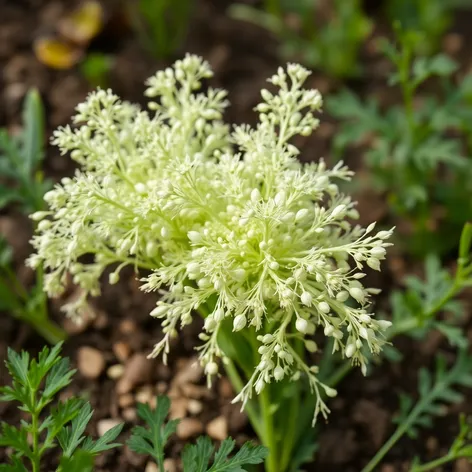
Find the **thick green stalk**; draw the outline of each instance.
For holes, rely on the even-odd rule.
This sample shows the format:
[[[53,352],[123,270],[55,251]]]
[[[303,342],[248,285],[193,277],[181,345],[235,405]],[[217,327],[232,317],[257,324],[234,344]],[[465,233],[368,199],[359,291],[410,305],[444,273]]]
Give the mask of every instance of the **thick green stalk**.
[[[41,335],[46,341],[52,345],[54,345],[61,341],[67,340],[67,333],[58,325],[46,317],[34,317],[24,314],[17,317],[19,319],[31,325],[37,333]]]
[[[269,449],[269,453],[265,461],[265,466],[266,472],[284,472],[284,470],[279,468],[278,463],[278,446],[275,434],[274,415],[271,409],[270,386],[266,385],[258,397],[262,415],[262,422],[264,429],[264,445]]]

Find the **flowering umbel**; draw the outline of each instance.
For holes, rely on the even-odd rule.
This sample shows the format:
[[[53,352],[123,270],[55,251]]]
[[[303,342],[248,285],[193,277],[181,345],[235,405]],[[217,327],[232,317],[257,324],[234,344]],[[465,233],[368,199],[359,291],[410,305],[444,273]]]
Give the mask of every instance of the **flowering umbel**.
[[[300,151],[288,141],[295,135],[309,135],[319,124],[315,115],[323,103],[318,91],[301,88],[310,72],[292,63],[269,79],[278,92],[261,91],[263,101],[256,108],[260,119],[257,127],[236,126],[232,132],[220,119],[227,104],[225,91],[212,89],[197,94],[202,79],[212,76],[208,63],[189,55],[148,80],[147,96],[157,99],[149,104],[152,114],[121,100],[110,91],[98,90],[77,107],[76,128],[65,127],[55,132],[53,142],[82,166],[73,178],[66,178],[45,196],[50,210],[32,215],[39,223],[33,242],[36,252],[29,261],[33,268],[41,264],[47,269],[45,288],[53,297],[62,293],[69,273],[83,290],[82,298],[64,307],[70,316],[79,316],[86,295],[99,295],[99,280],[107,265],[117,265],[108,280],[114,285],[125,265],[149,271],[141,288],[146,291],[160,290],[161,297],[151,315],[162,320],[164,336],[151,353],[168,357],[170,338],[191,322],[196,310],[206,313],[199,358],[210,380],[219,370],[217,359],[226,356],[219,342],[219,329],[230,320],[234,331],[256,332],[259,357],[252,376],[237,398],[244,402],[270,382],[306,376],[318,400],[315,415],[329,413],[322,394],[333,396],[336,392],[318,380],[316,366],[309,365],[293,344],[301,342],[310,353],[319,349],[313,337],[318,329],[333,340],[333,348],[366,370],[366,349],[376,355],[381,349],[388,321],[377,320],[367,312],[371,296],[378,290],[362,286],[364,264],[378,271],[392,231],[374,231],[375,222],[365,229],[349,222],[359,217],[353,201],[339,191],[336,180],[349,180],[353,173],[340,164],[329,170],[323,161],[303,165],[296,159]]]

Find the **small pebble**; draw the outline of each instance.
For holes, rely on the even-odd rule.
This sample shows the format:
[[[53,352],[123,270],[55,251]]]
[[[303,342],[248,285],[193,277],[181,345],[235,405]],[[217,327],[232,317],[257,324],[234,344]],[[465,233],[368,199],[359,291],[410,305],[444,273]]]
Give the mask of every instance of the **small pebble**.
[[[128,335],[134,333],[136,330],[136,323],[130,319],[124,319],[119,325],[119,330],[122,334],[126,334]]]
[[[123,342],[120,341],[113,344],[112,348],[114,354],[119,361],[123,363],[129,358],[131,351],[130,347],[127,343]]]
[[[187,408],[188,412],[193,415],[197,415],[202,412],[203,407],[202,403],[197,400],[191,399],[188,401]]]
[[[107,370],[107,376],[111,379],[115,380],[121,377],[122,377],[123,373],[124,373],[124,369],[123,365],[119,364],[118,364],[110,366]]]
[[[119,394],[130,393],[137,385],[142,384],[149,380],[153,367],[153,361],[148,359],[144,354],[138,353],[132,356],[126,363],[122,377],[118,381],[116,389]]]
[[[146,464],[145,471],[143,472],[159,472],[159,468],[158,467],[154,462],[149,462]]]
[[[206,430],[207,434],[212,438],[221,441],[228,437],[228,428],[227,419],[223,416],[219,416],[213,420],[207,425]]]
[[[137,417],[136,409],[132,407],[123,409],[121,414],[123,418],[126,422],[132,422],[136,421]]]
[[[129,393],[121,395],[120,395],[118,399],[118,403],[121,408],[127,408],[133,405],[135,401],[133,395]]]
[[[107,419],[103,419],[98,421],[97,426],[97,432],[100,437],[101,437],[112,428],[121,423],[122,422],[118,419],[114,419],[111,418]]]
[[[175,460],[170,458],[168,458],[164,460],[164,466],[165,472],[177,472],[177,464]]]
[[[173,386],[180,386],[185,384],[192,383],[199,381],[203,373],[203,369],[199,363],[197,358],[193,357],[193,358],[181,360],[178,366],[177,373],[174,377],[172,383]]]
[[[105,367],[105,361],[102,352],[97,349],[91,347],[85,346],[79,347],[77,358],[77,363],[79,372],[85,377],[90,379],[94,379],[98,378],[103,371]]]
[[[185,418],[180,421],[177,427],[177,436],[181,439],[185,440],[197,435],[201,434],[203,431],[203,426],[202,422],[196,419],[192,418]]]
[[[155,407],[155,398],[152,387],[150,386],[144,386],[136,393],[135,398],[136,402],[142,403],[145,404],[149,404],[153,407]]]
[[[187,411],[188,401],[187,399],[182,397],[177,397],[179,398],[173,398],[171,404],[170,409],[170,413],[169,415],[170,419],[180,419],[185,417]]]

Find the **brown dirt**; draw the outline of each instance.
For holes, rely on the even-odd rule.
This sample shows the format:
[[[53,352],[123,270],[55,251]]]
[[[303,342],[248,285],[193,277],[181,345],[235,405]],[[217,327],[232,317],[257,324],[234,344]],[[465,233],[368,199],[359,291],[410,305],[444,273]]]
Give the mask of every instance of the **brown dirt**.
[[[51,313],[72,333],[64,351],[76,363],[93,349],[99,368],[85,377],[80,371],[66,394],[77,393],[88,396],[95,411],[89,433],[96,434],[101,420],[118,419],[128,422],[122,439],[136,421],[135,401],[150,399],[157,393],[168,393],[173,399],[173,415],[187,417],[187,431],[204,432],[214,419],[210,429],[216,437],[226,425],[229,433],[240,442],[254,437],[245,417],[236,406],[231,406],[232,391],[226,379],[221,378],[211,390],[206,389],[198,368],[193,365],[194,356],[193,345],[200,327],[197,320],[175,344],[168,368],[158,360],[145,360],[145,356],[160,335],[159,324],[147,315],[155,302],[152,296],[141,294],[134,273],[130,272],[118,286],[104,286],[103,296],[93,302],[97,317],[80,329],[69,326],[59,313],[60,301],[50,301]],[[341,384],[338,397],[331,402],[332,413],[319,438],[320,446],[316,462],[306,467],[307,471],[358,472],[393,430],[392,419],[398,406],[397,395],[401,389],[416,392],[416,373],[419,365],[430,365],[436,346],[434,339],[419,345],[406,341],[400,342],[407,360],[400,364],[375,369],[373,375],[364,380],[356,371]],[[87,94],[89,87],[77,68],[66,71],[54,71],[39,63],[32,52],[32,43],[39,32],[52,30],[60,15],[72,5],[66,0],[0,0],[0,125],[13,130],[20,124],[21,101],[30,86],[38,87],[45,102],[48,118],[48,131],[68,122],[74,108]],[[260,87],[281,62],[277,58],[275,40],[258,28],[228,18],[224,13],[230,1],[198,0],[187,41],[181,50],[203,55],[212,65],[216,74],[211,84],[228,89],[232,105],[226,116],[229,123],[254,122],[255,116],[252,109],[258,101]],[[125,99],[143,102],[144,79],[167,63],[155,60],[144,52],[130,33],[116,35],[116,31],[104,34],[93,43],[91,48],[104,48],[116,57],[109,85]],[[379,470],[385,472],[407,470],[408,461],[417,454],[428,460],[444,453],[457,429],[457,407],[416,441],[404,439],[390,453]],[[27,327],[12,320],[5,312],[0,317],[0,359],[4,359],[7,346],[37,352],[44,342]],[[0,231],[14,239],[18,273],[27,281],[31,276],[21,262],[27,254],[30,229],[27,219],[12,211],[0,213]],[[385,64],[379,57],[371,41],[364,47],[363,58],[368,67],[365,79],[352,84],[360,92],[385,96]],[[98,459],[97,470],[128,472],[145,470],[146,460],[124,448],[108,452]],[[329,157],[330,139],[336,128],[327,117],[320,130],[312,137],[300,141],[306,160]],[[397,253],[379,282],[387,289],[398,284],[405,272],[412,270],[408,261]],[[55,179],[71,173],[73,168],[69,160],[50,147],[45,166],[46,173]],[[361,206],[368,214],[369,220],[386,217],[385,202],[380,198],[361,194]],[[310,83],[327,94],[340,85],[315,72]],[[0,404],[0,418],[15,423],[20,417],[14,405]],[[177,458],[186,440],[173,437],[169,450],[169,457]],[[344,159],[359,168],[359,151],[354,151]],[[445,470],[472,471],[471,467],[462,463]],[[7,382],[3,361],[0,370],[0,384]],[[459,36],[464,28],[462,20],[456,26]],[[116,365],[123,365],[125,379],[117,377],[122,369]],[[107,1],[107,7],[113,9],[116,2]],[[0,463],[5,457],[5,451],[0,450]],[[458,45],[452,38],[447,45]],[[472,405],[468,403],[463,409],[470,410]],[[215,434],[215,423],[220,428]]]

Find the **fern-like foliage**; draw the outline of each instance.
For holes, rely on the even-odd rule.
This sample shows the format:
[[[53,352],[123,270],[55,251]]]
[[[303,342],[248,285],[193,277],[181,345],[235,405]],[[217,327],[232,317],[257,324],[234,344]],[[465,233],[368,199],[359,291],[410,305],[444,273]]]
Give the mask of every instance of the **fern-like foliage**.
[[[465,397],[457,390],[462,387],[472,388],[472,358],[464,349],[459,351],[455,364],[449,368],[445,359],[442,355],[437,356],[434,375],[424,368],[420,370],[418,382],[419,397],[415,404],[411,396],[404,394],[400,395],[400,411],[395,420],[398,425],[394,433],[361,472],[370,472],[374,471],[383,458],[396,443],[406,434],[413,438],[417,437],[420,428],[431,427],[433,418],[444,414],[445,406],[462,402]]]
[[[404,394],[400,395],[400,412],[395,421],[403,431],[411,437],[415,438],[418,433],[418,429],[422,427],[431,427],[434,416],[444,415],[444,405],[460,403],[465,397],[458,391],[458,387],[472,387],[472,357],[468,355],[465,350],[461,350],[455,363],[452,368],[448,368],[445,356],[437,355],[435,372],[433,375],[427,368],[422,368],[419,372],[418,388],[419,398],[416,404],[410,396]]]
[[[39,472],[44,454],[50,449],[59,448],[61,452],[61,457],[57,472],[87,472],[92,470],[94,455],[120,445],[113,442],[121,431],[123,425],[117,425],[96,441],[85,435],[85,430],[93,414],[89,403],[79,398],[72,397],[66,400],[53,403],[57,394],[70,384],[75,371],[71,369],[69,359],[60,357],[61,343],[50,349],[46,346],[40,353],[37,359],[30,359],[30,355],[24,351],[19,354],[9,349],[6,365],[12,378],[12,385],[0,388],[0,401],[16,401],[20,403],[19,409],[26,413],[29,418],[21,421],[20,427],[13,426],[1,421],[0,428],[0,447],[10,447],[13,451],[10,457],[10,464],[1,464],[0,472],[25,472],[29,470]],[[25,468],[27,463],[31,464],[31,469]]]
[[[430,470],[434,470],[438,467],[449,462],[452,462],[460,458],[467,458],[472,461],[472,424],[471,419],[461,415],[459,425],[459,432],[452,444],[447,454],[441,457],[426,463],[421,464],[418,458],[415,458],[410,468],[410,472],[425,472]]]
[[[200,437],[195,444],[186,446],[183,452],[182,459],[184,472],[245,472],[244,466],[250,464],[257,464],[262,463],[267,454],[267,448],[260,446],[256,446],[246,442],[234,456],[229,457],[235,446],[235,441],[230,438],[225,439],[217,452],[208,437]],[[137,409],[139,417],[146,423],[147,427],[137,426],[132,430],[132,434],[127,443],[132,450],[140,454],[150,455],[157,463],[160,470],[165,471],[164,462],[165,455],[164,449],[169,438],[176,430],[179,420],[172,420],[166,421],[169,412],[170,404],[169,398],[165,396],[158,396],[156,408],[152,409],[147,404],[139,404]]]

